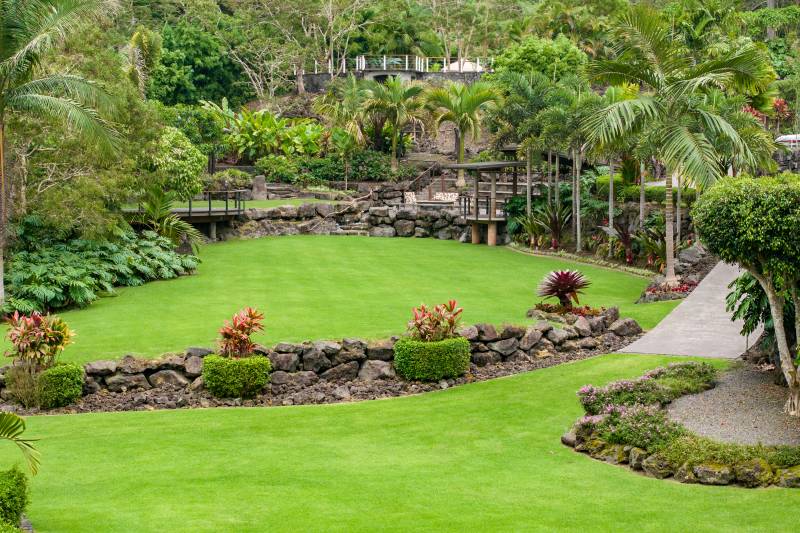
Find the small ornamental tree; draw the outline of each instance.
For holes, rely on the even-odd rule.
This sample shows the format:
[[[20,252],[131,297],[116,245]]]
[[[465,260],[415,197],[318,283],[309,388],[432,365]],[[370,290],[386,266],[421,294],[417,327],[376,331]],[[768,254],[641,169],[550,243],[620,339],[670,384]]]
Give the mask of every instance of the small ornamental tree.
[[[219,331],[221,338],[219,342],[220,348],[220,354],[227,357],[238,358],[247,357],[253,354],[256,345],[252,340],[251,336],[255,333],[263,330],[263,323],[264,315],[255,309],[250,307],[246,307],[234,315],[230,321],[225,321],[224,325]]]
[[[795,354],[790,349],[784,324],[784,304],[787,298],[791,299],[796,309],[800,307],[800,212],[800,176],[791,175],[778,178],[745,178],[724,180],[702,195],[693,208],[693,219],[704,244],[724,261],[741,265],[758,281],[768,298],[780,360],[780,367],[790,389],[790,396],[785,408],[786,412],[794,416],[800,416],[800,382]],[[795,331],[800,336],[800,314],[796,314]]]

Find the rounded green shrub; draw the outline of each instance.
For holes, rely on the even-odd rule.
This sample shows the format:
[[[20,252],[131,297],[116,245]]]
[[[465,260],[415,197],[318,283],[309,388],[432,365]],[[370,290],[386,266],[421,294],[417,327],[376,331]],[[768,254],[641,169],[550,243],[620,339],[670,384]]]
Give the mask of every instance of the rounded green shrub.
[[[21,529],[15,525],[4,521],[0,521],[0,533],[20,533]]]
[[[470,345],[467,339],[460,337],[431,342],[419,341],[406,338],[400,340],[394,345],[395,357],[394,362],[397,372],[405,378],[414,380],[431,381],[463,375],[469,369],[470,355]]]
[[[42,371],[37,378],[38,402],[40,407],[47,409],[62,407],[69,405],[81,398],[84,378],[84,372],[82,367],[73,363],[62,363]]]
[[[224,357],[216,355],[211,355],[204,358],[203,369],[203,378],[206,389],[214,396],[224,398],[251,398],[260,392],[269,382],[272,367],[269,359],[262,356],[255,356],[237,359]]]
[[[19,524],[21,516],[27,507],[29,500],[29,493],[28,480],[25,474],[18,467],[14,467],[9,470],[0,472],[0,522],[5,522],[11,524]]]

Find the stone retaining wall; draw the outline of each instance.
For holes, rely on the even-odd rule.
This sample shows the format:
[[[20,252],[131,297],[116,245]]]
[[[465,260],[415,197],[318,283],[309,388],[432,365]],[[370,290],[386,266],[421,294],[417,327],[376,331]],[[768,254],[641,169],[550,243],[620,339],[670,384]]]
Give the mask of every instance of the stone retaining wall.
[[[614,349],[625,342],[625,337],[634,337],[642,331],[633,319],[620,319],[617,308],[611,308],[601,316],[590,318],[576,318],[573,323],[557,327],[544,320],[526,327],[510,325],[498,329],[489,324],[478,324],[461,328],[459,334],[470,341],[472,363],[479,367],[501,362],[548,358],[558,353],[600,349]],[[338,341],[309,341],[301,343],[279,343],[272,347],[258,347],[258,353],[269,357],[273,365],[272,385],[309,386],[320,380],[338,381],[359,379],[365,381],[395,378],[393,363],[395,338],[370,342],[360,339],[349,338]],[[212,349],[195,347],[182,354],[169,354],[157,360],[141,359],[127,356],[120,360],[101,360],[85,364],[84,395],[105,391],[116,393],[157,388],[184,389],[190,391],[202,390],[203,357],[212,353]],[[7,389],[1,388],[0,394],[5,400],[9,397]]]

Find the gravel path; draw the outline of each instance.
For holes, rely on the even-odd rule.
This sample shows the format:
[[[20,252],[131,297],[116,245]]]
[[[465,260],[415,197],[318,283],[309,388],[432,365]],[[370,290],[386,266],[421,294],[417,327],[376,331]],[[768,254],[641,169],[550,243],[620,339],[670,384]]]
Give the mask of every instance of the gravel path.
[[[693,432],[721,441],[746,444],[785,445],[800,445],[800,418],[790,417],[782,411],[787,398],[787,389],[775,384],[773,372],[760,372],[747,364],[720,375],[720,380],[715,388],[702,393],[679,398],[668,407],[669,416]]]
[[[730,314],[725,309],[725,298],[729,291],[727,285],[741,273],[738,267],[720,262],[712,270],[686,299],[655,327],[640,339],[620,351],[626,353],[634,353],[729,358],[738,358],[747,348],[747,339],[739,334],[742,323],[731,321]],[[757,339],[761,332],[755,332],[750,338]]]

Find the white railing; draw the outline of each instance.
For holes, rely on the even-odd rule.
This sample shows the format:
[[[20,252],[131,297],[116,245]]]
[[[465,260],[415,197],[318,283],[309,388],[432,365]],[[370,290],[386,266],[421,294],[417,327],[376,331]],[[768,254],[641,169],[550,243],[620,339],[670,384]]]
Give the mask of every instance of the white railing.
[[[419,72],[487,72],[492,70],[493,58],[489,57],[457,58],[433,57],[410,55],[361,55],[351,58],[342,58],[334,63],[329,60],[323,63],[316,61],[306,69],[306,73],[320,74],[318,73],[341,74],[349,72],[361,72],[374,71],[387,72],[396,71]]]

